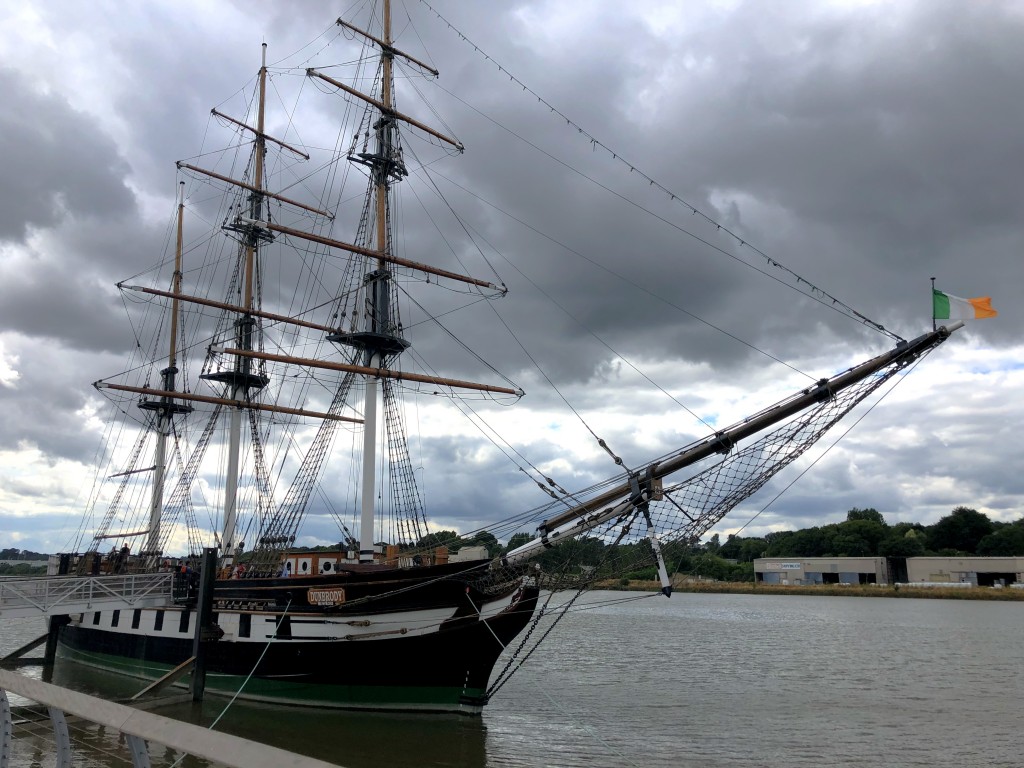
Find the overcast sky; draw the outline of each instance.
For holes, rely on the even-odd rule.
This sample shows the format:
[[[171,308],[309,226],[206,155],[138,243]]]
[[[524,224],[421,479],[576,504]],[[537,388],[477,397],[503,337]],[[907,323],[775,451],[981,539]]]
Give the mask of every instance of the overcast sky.
[[[818,450],[724,520],[715,530],[737,531],[813,461],[814,467],[744,530],[744,536],[839,521],[851,507],[876,507],[888,520],[932,523],[958,505],[972,506],[1001,521],[1024,515],[1022,287],[1024,283],[1024,100],[1024,7],[1014,2],[549,2],[434,2],[432,7],[473,42],[465,42],[421,2],[395,3],[397,46],[441,69],[438,82],[399,82],[399,106],[458,135],[467,153],[432,164],[440,189],[495,251],[490,261],[512,293],[495,304],[503,320],[595,432],[632,466],[702,435],[699,422],[633,371],[633,365],[706,422],[720,427],[892,345],[892,340],[791,289],[793,279],[659,190],[660,185],[829,294],[906,339],[930,329],[930,279],[955,296],[991,296],[1000,317],[971,323],[915,368],[831,450],[824,451],[854,420],[830,434]],[[251,85],[265,40],[270,63],[298,64],[329,41],[344,59],[346,41],[331,26],[349,8],[316,2],[0,2],[0,25],[7,31],[0,59],[0,310],[0,544],[50,552],[68,546],[89,488],[106,404],[89,384],[121,369],[134,340],[115,283],[148,269],[164,253],[177,180],[174,163],[212,144],[209,111]],[[484,332],[495,316],[478,307],[450,319],[474,349],[528,392],[518,406],[489,414],[488,422],[566,488],[588,484],[617,470],[507,332]],[[468,423],[443,419],[424,407],[418,449],[428,515],[435,525],[469,530],[545,502],[545,497]],[[480,372],[428,339],[415,349],[451,375]],[[406,257],[443,263],[445,256],[406,245]],[[308,541],[337,541],[337,535],[320,523]],[[427,225],[410,212],[407,234]]]

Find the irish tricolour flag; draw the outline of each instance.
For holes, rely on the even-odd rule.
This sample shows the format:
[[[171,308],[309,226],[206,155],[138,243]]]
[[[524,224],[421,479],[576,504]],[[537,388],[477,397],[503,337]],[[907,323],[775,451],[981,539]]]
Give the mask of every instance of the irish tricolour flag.
[[[961,320],[997,317],[998,312],[991,307],[991,297],[961,298],[933,289],[933,315],[935,319],[944,319]]]

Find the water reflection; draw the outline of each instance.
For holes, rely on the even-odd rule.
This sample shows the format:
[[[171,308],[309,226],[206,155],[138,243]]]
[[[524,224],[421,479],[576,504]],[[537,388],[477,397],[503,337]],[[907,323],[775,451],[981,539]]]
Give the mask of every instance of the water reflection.
[[[499,693],[480,718],[319,711],[235,702],[216,728],[354,768],[389,766],[525,768],[642,765],[646,768],[727,768],[784,765],[790,768],[848,767],[885,764],[922,768],[1021,765],[1018,726],[1024,663],[1024,604],[940,600],[728,595],[682,595],[614,604],[628,596],[600,592],[588,597]],[[144,683],[73,665],[57,665],[54,681],[112,696],[132,696]],[[167,702],[152,711],[204,725],[212,724],[227,702],[212,696],[201,707]],[[101,756],[81,763],[76,750],[76,766],[111,768],[126,762]],[[5,622],[0,625],[0,651],[18,646]],[[154,750],[154,766],[169,766],[173,759]],[[41,760],[24,751],[18,768]],[[116,741],[108,734],[94,742],[103,749]],[[52,751],[40,762],[53,765]]]
[[[200,705],[183,700],[183,689],[172,689],[172,694],[145,705],[150,712],[206,727],[217,721],[216,730],[250,739],[352,768],[386,765],[390,768],[412,768],[457,766],[470,768],[486,766],[486,727],[482,719],[455,715],[350,712],[339,710],[322,710],[267,704],[209,696]],[[54,683],[108,698],[127,699],[139,691],[147,683],[64,660],[59,659],[54,671]]]

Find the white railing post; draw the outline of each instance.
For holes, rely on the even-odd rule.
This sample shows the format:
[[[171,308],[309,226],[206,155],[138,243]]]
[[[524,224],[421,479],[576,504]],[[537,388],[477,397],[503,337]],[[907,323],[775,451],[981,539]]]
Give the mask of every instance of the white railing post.
[[[130,734],[126,734],[126,740],[132,757],[133,768],[151,768],[151,764],[146,741],[140,737]]]
[[[71,768],[72,762],[71,742],[66,719],[63,710],[49,705],[48,710],[53,727],[57,749],[56,768]]]
[[[0,768],[10,768],[10,758],[12,746],[12,732],[13,724],[11,710],[8,698],[4,689],[0,687]]]

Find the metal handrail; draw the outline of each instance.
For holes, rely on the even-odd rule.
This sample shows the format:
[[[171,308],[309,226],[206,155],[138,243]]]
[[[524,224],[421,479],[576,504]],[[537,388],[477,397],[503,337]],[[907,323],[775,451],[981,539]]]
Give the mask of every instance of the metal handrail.
[[[41,615],[53,615],[81,610],[81,604],[90,605],[95,602],[122,601],[130,606],[140,605],[145,601],[150,602],[161,599],[170,599],[175,573],[150,573],[107,576],[43,577],[24,579],[0,579],[0,616],[7,609],[26,609],[33,608]]]

